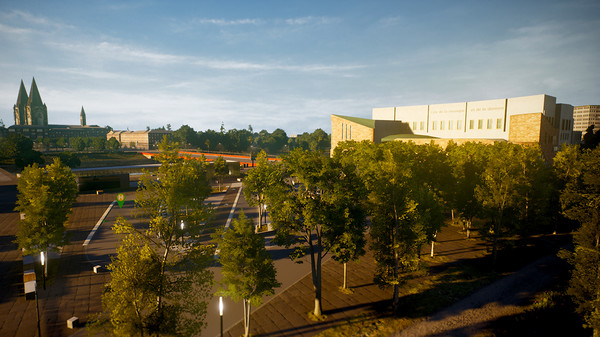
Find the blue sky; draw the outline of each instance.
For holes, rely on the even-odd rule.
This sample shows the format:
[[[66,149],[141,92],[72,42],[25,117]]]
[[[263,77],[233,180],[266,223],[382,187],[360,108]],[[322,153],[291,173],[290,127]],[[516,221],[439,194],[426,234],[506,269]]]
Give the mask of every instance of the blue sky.
[[[600,104],[600,2],[595,0],[573,1],[288,1],[52,1],[2,0],[0,5],[0,117],[6,126],[14,124],[13,110],[22,78],[28,91],[34,76],[46,105],[50,124],[78,124],[81,105],[86,109],[88,124],[109,125],[116,129],[142,130],[171,124],[174,130],[186,123],[196,130],[219,129],[222,122],[227,129],[252,127],[256,130],[282,128],[290,135],[320,128],[330,132],[330,113],[369,118],[373,107],[444,103],[523,96],[545,93],[557,97],[558,102],[575,105]]]

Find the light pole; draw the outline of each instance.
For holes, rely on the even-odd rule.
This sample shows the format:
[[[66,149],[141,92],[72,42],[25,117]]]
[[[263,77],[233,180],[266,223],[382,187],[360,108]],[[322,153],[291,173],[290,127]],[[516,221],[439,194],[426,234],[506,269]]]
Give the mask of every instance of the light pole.
[[[43,289],[46,290],[46,283],[45,266],[45,256],[43,250],[41,253],[40,251],[41,259],[42,270],[43,278]]]
[[[220,336],[223,337],[223,298],[221,297],[219,297],[219,305],[220,323]]]
[[[35,282],[35,294],[36,306],[37,324],[38,332],[38,336],[41,337],[40,319],[39,312],[38,298],[37,285],[37,281],[33,281]]]
[[[181,221],[181,225],[180,223],[181,229],[181,243],[183,247],[184,241],[184,231],[183,233],[184,227],[184,223],[182,219]]]

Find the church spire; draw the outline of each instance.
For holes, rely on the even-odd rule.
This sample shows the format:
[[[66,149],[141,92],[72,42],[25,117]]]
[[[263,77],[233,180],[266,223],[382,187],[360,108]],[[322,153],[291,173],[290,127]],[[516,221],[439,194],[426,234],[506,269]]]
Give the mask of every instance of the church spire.
[[[16,106],[25,106],[27,103],[28,99],[28,95],[26,89],[24,85],[23,80],[21,80],[20,88],[16,104]]]
[[[34,106],[43,106],[43,102],[42,101],[41,96],[37,87],[37,85],[35,81],[35,78],[33,78],[31,86],[29,100],[28,99],[28,104],[33,107]]]
[[[15,125],[26,125],[26,109],[28,98],[27,92],[24,85],[23,80],[21,80],[20,88],[19,91],[16,103],[13,108],[14,112],[14,120]]]
[[[35,78],[33,78],[28,100],[27,102],[26,115],[27,125],[48,125],[47,111],[47,107],[43,102],[35,81]]]
[[[86,115],[83,107],[82,105],[80,116],[80,122],[81,126],[86,126]]]

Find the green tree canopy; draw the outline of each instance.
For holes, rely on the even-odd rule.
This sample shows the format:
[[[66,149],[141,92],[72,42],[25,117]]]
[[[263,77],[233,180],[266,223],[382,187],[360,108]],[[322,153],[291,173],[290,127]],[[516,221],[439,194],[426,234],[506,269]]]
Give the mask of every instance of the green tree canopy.
[[[128,326],[137,326],[141,335],[145,332],[161,335],[197,335],[204,324],[204,318],[206,314],[206,301],[212,280],[212,273],[207,269],[212,260],[213,247],[202,244],[199,239],[205,221],[210,214],[210,209],[202,203],[210,193],[205,162],[196,160],[180,158],[178,145],[164,138],[159,146],[161,153],[156,157],[162,164],[154,175],[147,172],[143,175],[136,196],[135,206],[138,216],[149,220],[149,229],[139,230],[124,220],[119,223],[119,232],[136,236],[129,241],[145,243],[135,245],[137,254],[141,257],[148,256],[144,251],[146,245],[151,246],[157,257],[149,256],[157,262],[156,274],[147,280],[154,286],[140,285],[139,289],[150,291],[144,297],[154,297],[155,301],[153,305],[142,312],[143,320],[133,315],[126,317],[117,317],[111,316],[111,320],[128,321]],[[119,278],[112,278],[110,287],[112,294],[105,296],[105,308],[112,308],[128,301],[114,289],[119,289]],[[113,263],[112,270],[127,275],[134,266],[124,263]],[[131,261],[134,265],[138,262],[126,256],[117,256],[118,261]],[[113,324],[113,332],[117,332],[119,327]],[[183,231],[180,227],[182,220],[185,225]],[[143,324],[133,325],[133,322],[146,322]],[[129,308],[126,312],[132,313],[136,311]],[[128,245],[127,241],[122,244]]]
[[[219,260],[222,265],[221,272],[223,276],[221,284],[223,294],[237,301],[242,299],[244,307],[244,318],[245,336],[249,336],[251,305],[261,305],[263,296],[273,294],[275,288],[281,285],[276,279],[276,271],[271,257],[266,250],[263,238],[254,232],[254,226],[251,219],[248,219],[242,211],[238,219],[234,219],[230,228],[216,236],[219,249]]]
[[[6,159],[14,161],[17,171],[27,166],[35,163],[39,164],[43,164],[43,160],[40,152],[33,150],[33,142],[31,139],[20,134],[12,133],[0,139],[0,159]]]
[[[219,183],[219,191],[221,191],[221,185],[224,177],[228,175],[229,173],[229,168],[225,160],[222,156],[218,156],[213,162],[213,168],[214,174],[217,178]]]
[[[560,201],[564,215],[580,223],[580,227],[574,235],[575,251],[571,254],[564,253],[568,258],[573,267],[568,293],[574,300],[577,306],[577,310],[584,318],[585,326],[593,329],[595,336],[600,336],[600,146],[593,150],[573,151],[565,148],[557,154],[555,162],[558,175],[566,180],[565,186],[561,193]]]
[[[24,214],[24,218],[20,222],[16,240],[20,248],[24,249],[28,254],[58,248],[66,243],[65,228],[68,223],[68,217],[72,210],[72,206],[77,196],[77,186],[74,175],[70,172],[70,168],[63,164],[56,158],[53,163],[45,168],[41,168],[36,164],[26,167],[23,171],[17,185],[18,193],[17,201],[15,210]]]
[[[432,239],[443,223],[442,209],[440,196],[439,178],[432,173],[443,168],[444,155],[439,148],[427,148],[432,145],[417,146],[411,143],[393,142],[380,144],[345,142],[336,146],[335,155],[339,153],[349,161],[354,161],[369,192],[368,202],[371,213],[371,244],[377,265],[375,280],[380,286],[393,286],[393,302],[394,312],[399,306],[399,286],[406,272],[415,270],[418,266],[420,248],[423,243]]]
[[[278,183],[282,181],[282,172],[276,163],[270,163],[265,152],[261,151],[258,155],[257,160],[257,166],[249,171],[243,181],[243,190],[245,199],[250,206],[258,207],[259,211],[259,226],[263,225],[264,214],[268,191],[271,188],[276,187]]]
[[[340,222],[340,217],[345,218],[360,213],[353,210],[362,205],[360,201],[355,199],[356,193],[352,192],[356,187],[357,179],[353,178],[354,170],[344,170],[340,162],[316,152],[311,152],[297,149],[284,156],[283,165],[286,178],[279,182],[280,188],[270,188],[266,199],[270,206],[272,223],[277,231],[275,242],[288,246],[297,245],[296,251],[291,255],[292,259],[301,256],[307,249],[311,259],[311,271],[313,286],[315,293],[315,303],[313,314],[318,317],[322,315],[321,292],[321,261],[343,234],[347,224],[359,222],[346,219]]]

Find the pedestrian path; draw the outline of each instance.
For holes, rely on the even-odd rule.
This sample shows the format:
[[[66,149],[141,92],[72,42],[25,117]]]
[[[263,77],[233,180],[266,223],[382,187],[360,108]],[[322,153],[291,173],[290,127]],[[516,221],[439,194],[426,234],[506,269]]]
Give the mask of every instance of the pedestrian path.
[[[310,274],[304,277],[257,309],[253,311],[251,319],[251,334],[258,336],[311,336],[325,330],[345,323],[347,319],[363,313],[373,313],[385,306],[389,306],[392,295],[392,288],[382,289],[372,282],[375,271],[374,257],[369,250],[366,255],[357,261],[348,264],[348,285],[355,293],[348,295],[343,293],[338,290],[342,283],[343,277],[343,268],[341,264],[332,260],[325,262],[322,266],[322,300],[323,312],[327,317],[323,322],[316,322],[309,320],[308,313],[312,311],[314,306],[314,293]],[[482,241],[475,239],[467,240],[459,227],[448,226],[438,234],[438,242],[435,247],[435,255],[444,257],[444,262],[450,262],[482,256],[485,252],[485,247]],[[243,322],[241,321],[225,332],[226,336],[236,337],[243,334]],[[424,247],[423,251],[429,252],[429,247]]]

